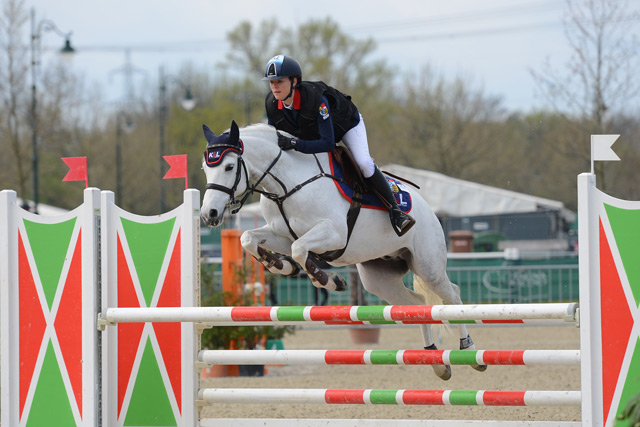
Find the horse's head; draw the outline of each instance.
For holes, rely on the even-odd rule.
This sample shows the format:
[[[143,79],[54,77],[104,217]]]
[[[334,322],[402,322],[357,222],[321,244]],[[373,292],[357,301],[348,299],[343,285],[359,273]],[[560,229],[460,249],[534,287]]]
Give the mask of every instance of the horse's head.
[[[201,210],[201,217],[208,226],[217,226],[222,223],[224,212],[229,205],[239,203],[236,199],[236,194],[242,194],[247,190],[248,182],[247,172],[242,159],[242,154],[244,150],[243,142],[239,137],[239,128],[233,120],[229,131],[217,136],[204,124],[203,131],[208,144],[204,154],[203,167],[207,182]],[[240,179],[244,170],[245,179]]]

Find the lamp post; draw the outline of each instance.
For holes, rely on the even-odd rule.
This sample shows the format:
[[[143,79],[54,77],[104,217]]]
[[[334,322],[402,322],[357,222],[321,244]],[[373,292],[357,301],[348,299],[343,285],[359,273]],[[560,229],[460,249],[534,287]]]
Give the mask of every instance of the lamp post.
[[[40,42],[43,31],[48,30],[53,31],[57,34],[65,39],[65,44],[59,53],[66,54],[72,54],[75,52],[70,42],[71,32],[65,33],[60,30],[52,21],[46,19],[36,23],[35,13],[35,9],[31,8],[31,61],[32,81],[31,96],[32,94],[31,111],[32,147],[33,196],[33,200],[34,204],[33,209],[34,213],[38,213],[39,196],[38,149],[38,126],[37,103],[37,90],[36,86],[37,74],[37,67],[39,64]]]
[[[122,147],[121,149],[123,134],[123,130],[127,133],[131,132],[134,128],[134,123],[130,116],[122,111],[118,111],[116,119],[116,149],[115,153],[116,169],[116,204],[120,207],[122,207],[122,196],[123,192],[122,179]]]
[[[178,77],[171,75],[165,76],[163,67],[160,67],[159,73],[160,75],[160,84],[159,88],[160,94],[159,121],[159,138],[160,184],[160,213],[163,213],[165,209],[165,190],[162,170],[164,165],[163,158],[165,150],[165,123],[167,115],[167,102],[166,97],[167,85],[170,81],[177,84],[185,91],[184,96],[180,102],[182,108],[186,111],[191,111],[196,107],[197,99],[192,96],[190,86],[182,82]]]

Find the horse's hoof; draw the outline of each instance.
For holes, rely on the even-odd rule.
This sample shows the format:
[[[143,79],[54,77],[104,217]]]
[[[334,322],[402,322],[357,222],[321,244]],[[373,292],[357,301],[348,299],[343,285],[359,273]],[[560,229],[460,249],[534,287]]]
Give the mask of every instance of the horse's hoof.
[[[472,368],[480,372],[483,372],[487,370],[487,365],[471,365]]]
[[[441,378],[441,379],[446,381],[450,379],[452,374],[451,367],[448,365],[432,365],[432,367],[436,375]]]
[[[460,341],[460,350],[474,350],[475,346],[473,341],[470,337],[468,334],[466,338],[461,338]]]
[[[334,274],[331,279],[332,279],[336,286],[335,291],[340,292],[344,292],[347,288],[347,283],[344,278],[340,275],[338,274]]]

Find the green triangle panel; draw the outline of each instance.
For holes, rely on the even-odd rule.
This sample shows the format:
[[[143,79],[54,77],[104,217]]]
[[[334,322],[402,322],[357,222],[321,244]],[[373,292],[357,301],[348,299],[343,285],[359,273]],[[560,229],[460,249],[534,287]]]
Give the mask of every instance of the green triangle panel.
[[[44,360],[41,373],[39,377],[30,411],[28,415],[26,427],[62,427],[75,426],[76,422],[72,412],[68,394],[65,388],[58,363],[53,348],[52,344],[49,340]]]
[[[626,274],[631,287],[632,293],[637,307],[640,303],[640,262],[637,261],[640,259],[640,210],[631,210],[618,208],[610,205],[604,204],[605,207]]]
[[[167,252],[175,221],[175,217],[163,222],[150,224],[135,222],[121,217],[124,232],[126,236],[131,255],[145,300],[147,306],[150,306],[165,256]]]
[[[159,369],[158,362],[154,354],[150,339],[147,340],[132,394],[130,402],[125,417],[124,426],[177,426],[177,422],[170,404],[169,397]]]
[[[617,412],[618,415],[622,414],[627,404],[634,396],[640,392],[640,339],[637,339],[636,344],[631,357],[631,362],[624,384],[619,406]],[[618,421],[615,426],[630,425],[627,421],[625,424],[624,422]]]
[[[24,220],[25,229],[30,243],[32,252],[48,306],[51,309],[56,292],[76,221],[76,217],[64,222],[53,224],[43,224]]]

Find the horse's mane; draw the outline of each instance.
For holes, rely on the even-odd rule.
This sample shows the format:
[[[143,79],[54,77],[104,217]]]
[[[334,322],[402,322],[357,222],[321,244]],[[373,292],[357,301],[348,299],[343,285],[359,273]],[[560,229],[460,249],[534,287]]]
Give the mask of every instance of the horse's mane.
[[[244,127],[240,128],[240,134],[241,138],[254,137],[264,139],[268,141],[273,143],[277,143],[277,138],[275,138],[275,128],[269,124],[263,123],[258,123],[254,124],[251,124]]]

